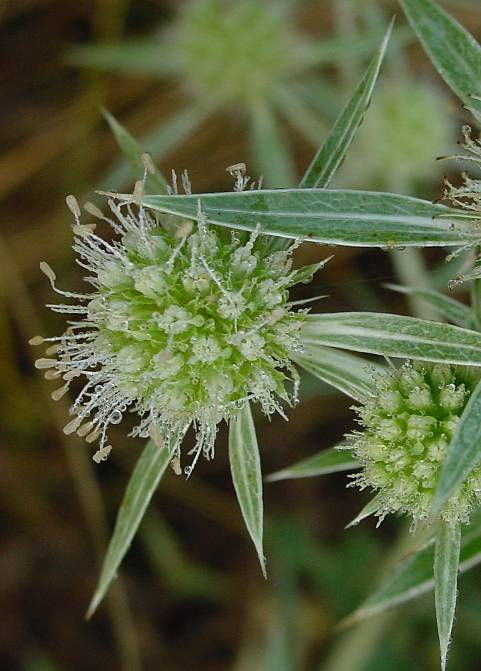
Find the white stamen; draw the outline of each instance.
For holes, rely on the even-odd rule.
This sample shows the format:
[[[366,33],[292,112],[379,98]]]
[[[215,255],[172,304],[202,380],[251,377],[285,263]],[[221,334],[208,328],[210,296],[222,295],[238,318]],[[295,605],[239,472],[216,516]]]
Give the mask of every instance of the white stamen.
[[[84,210],[88,213],[97,218],[102,220],[105,218],[103,212],[95,205],[89,201],[84,204]]]
[[[97,452],[93,455],[92,459],[98,464],[103,461],[105,461],[108,457],[112,449],[112,445],[107,445],[97,450]]]
[[[46,369],[55,367],[57,364],[57,360],[53,359],[44,358],[40,358],[35,361],[35,368],[40,369]]]
[[[56,278],[56,274],[48,263],[44,261],[41,261],[39,265],[41,271],[49,280],[52,286],[53,289]]]
[[[139,180],[135,184],[133,195],[133,200],[136,205],[140,206],[144,197],[144,185],[143,181]]]
[[[149,153],[143,153],[140,158],[145,169],[149,174],[153,175],[156,173],[156,169],[151,157]]]
[[[77,199],[72,195],[68,195],[66,198],[66,202],[68,207],[76,219],[80,219],[81,213],[80,208]]]

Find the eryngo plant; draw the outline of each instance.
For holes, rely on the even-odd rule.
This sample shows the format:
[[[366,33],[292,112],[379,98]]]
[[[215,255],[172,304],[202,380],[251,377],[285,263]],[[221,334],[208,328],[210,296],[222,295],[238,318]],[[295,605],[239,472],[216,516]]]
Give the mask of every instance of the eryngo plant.
[[[458,405],[451,408],[452,425],[459,416],[442,466],[432,476],[438,483],[432,499],[439,526],[435,575],[450,578],[442,591],[440,634],[446,648],[453,620],[460,524],[469,511],[458,506],[456,516],[442,517],[457,489],[480,463],[473,451],[473,417],[477,428],[479,385],[473,389],[452,364],[481,367],[481,337],[470,320],[460,322],[463,328],[395,315],[356,313],[308,315],[304,310],[294,312],[286,290],[296,282],[308,280],[321,264],[292,272],[288,239],[375,247],[455,245],[478,237],[457,219],[459,212],[400,195],[326,190],[348,148],[369,102],[390,31],[300,184],[304,188],[274,191],[248,190],[242,172],[237,177],[237,193],[186,195],[154,193],[143,198],[143,182],[137,183],[134,194],[114,194],[109,218],[90,205],[90,213],[109,222],[118,236],[112,243],[96,235],[93,225],[80,223],[80,211],[74,198],[67,199],[75,219],[76,248],[95,288],[92,294],[62,293],[80,304],[57,308],[75,317],[65,335],[53,339],[47,357],[38,363],[52,379],[62,377],[65,384],[53,393],[55,399],[64,394],[71,380],[82,375],[88,379],[67,429],[101,442],[95,458],[101,461],[110,450],[106,435],[108,425],[120,421],[124,408],[135,409],[141,417],[134,435],[151,436],[131,476],[89,613],[96,609],[112,580],[168,463],[180,472],[179,444],[190,425],[197,429],[197,439],[187,473],[202,452],[211,457],[217,425],[225,419],[229,424],[229,455],[234,484],[245,521],[262,565],[262,485],[259,451],[249,402],[258,402],[266,414],[283,411],[281,404],[295,402],[297,377],[291,360],[363,403],[375,397],[375,380],[360,358],[336,348],[427,361],[425,370],[432,387],[432,364],[447,364]],[[136,164],[141,163],[138,146],[121,128],[116,137],[124,137],[123,149]],[[416,509],[411,499],[403,499],[388,509],[409,511],[422,520],[426,509]],[[268,232],[283,238],[277,251],[261,237]],[[428,447],[430,432],[421,420],[418,427],[420,443]],[[376,432],[376,416],[366,410],[366,431]],[[343,463],[336,451],[333,471],[353,463],[352,452]],[[46,263],[41,266],[55,287],[55,275]],[[401,399],[400,409],[409,405],[414,389]],[[144,156],[145,173],[154,176],[155,170]],[[384,506],[371,505],[371,512],[388,511],[386,496]],[[477,497],[474,486],[466,492],[470,501]],[[420,403],[418,415],[425,417],[428,408]],[[364,454],[366,479],[371,464]],[[150,185],[165,183],[158,174]],[[240,229],[242,233],[226,232],[222,227]],[[462,465],[462,471],[453,471],[452,463]],[[35,337],[32,344],[40,344],[44,338]],[[358,441],[360,459],[363,439]]]
[[[154,439],[160,446],[168,445],[175,471],[180,471],[182,438],[191,425],[197,434],[191,463],[184,467],[188,475],[201,453],[212,459],[219,422],[232,420],[237,410],[250,401],[259,404],[266,415],[278,412],[284,416],[280,400],[292,403],[297,399],[298,375],[290,361],[290,355],[300,350],[300,331],[306,310],[294,311],[287,289],[299,281],[309,281],[321,263],[300,271],[292,270],[292,244],[288,249],[269,253],[265,238],[225,231],[207,226],[201,211],[196,222],[146,211],[141,204],[109,201],[110,216],[98,215],[112,226],[116,239],[109,242],[96,234],[92,225],[81,225],[78,205],[69,197],[74,217],[74,246],[80,265],[88,271],[87,282],[94,287],[92,293],[76,294],[56,289],[52,270],[44,263],[42,267],[57,292],[74,300],[73,304],[52,305],[52,310],[72,316],[67,331],[61,336],[44,339],[54,344],[55,358],[38,358],[36,367],[52,371],[50,376],[62,380],[62,386],[52,395],[58,399],[79,376],[85,383],[71,409],[72,418],[63,431],[75,432],[91,441],[98,439],[99,447],[94,459],[102,459],[108,450],[107,430],[111,424],[118,424],[127,410],[132,410],[141,418],[131,435]]]

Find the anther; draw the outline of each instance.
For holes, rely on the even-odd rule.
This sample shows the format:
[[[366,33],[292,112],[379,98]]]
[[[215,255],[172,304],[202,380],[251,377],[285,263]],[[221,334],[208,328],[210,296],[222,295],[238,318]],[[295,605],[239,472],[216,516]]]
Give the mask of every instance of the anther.
[[[93,426],[93,421],[89,421],[77,428],[76,432],[79,437],[83,437],[89,433],[92,430]]]
[[[57,360],[53,359],[45,358],[40,358],[35,361],[35,368],[40,369],[46,369],[55,367],[57,364]]]
[[[68,390],[68,385],[64,385],[64,386],[59,388],[51,393],[51,397],[54,401],[58,401],[59,400],[65,395]]]
[[[44,261],[41,261],[39,265],[41,271],[49,280],[53,288],[54,288],[54,284],[56,279],[56,274],[48,263]]]
[[[101,210],[95,205],[89,201],[84,204],[84,209],[86,212],[99,219],[104,219],[104,216]]]
[[[158,427],[155,423],[151,423],[149,426],[149,435],[152,440],[156,446],[160,449],[164,449],[164,442],[160,433]]]
[[[55,354],[61,349],[61,345],[58,344],[54,344],[46,349],[46,354],[50,356],[51,355]]]
[[[47,370],[44,374],[45,379],[50,380],[57,379],[61,377],[61,372],[58,370]]]
[[[73,419],[63,427],[63,432],[65,435],[69,435],[75,432],[76,432],[81,420],[80,421],[78,417],[76,417]]]
[[[139,180],[135,184],[133,195],[133,200],[136,205],[140,206],[144,197],[144,185],[143,181]]]
[[[81,236],[86,236],[91,235],[94,231],[96,227],[96,224],[92,223],[91,224],[87,224],[83,225],[83,224],[74,225],[72,228],[74,234]]]
[[[37,346],[43,343],[44,342],[44,338],[42,336],[38,336],[38,335],[33,337],[28,341],[29,345],[33,346]]]
[[[181,475],[182,473],[182,469],[180,460],[181,459],[177,456],[173,458],[171,462],[171,466],[173,470],[176,475]]]
[[[147,153],[143,153],[140,158],[145,169],[148,173],[152,175],[156,173],[156,169],[152,161],[151,155]]]
[[[66,198],[66,202],[68,207],[76,219],[80,219],[81,213],[80,208],[77,199],[72,195],[68,195]]]
[[[98,439],[99,435],[100,437],[100,432],[99,430],[95,430],[93,431],[87,435],[85,439],[87,443],[91,443]]]
[[[108,457],[112,449],[112,445],[107,445],[97,450],[97,452],[93,455],[92,459],[98,464],[103,461],[105,461]]]

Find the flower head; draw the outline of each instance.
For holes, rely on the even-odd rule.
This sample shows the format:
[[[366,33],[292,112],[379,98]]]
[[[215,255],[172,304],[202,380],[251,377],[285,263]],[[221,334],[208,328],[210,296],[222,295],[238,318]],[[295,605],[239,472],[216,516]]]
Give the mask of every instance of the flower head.
[[[305,41],[291,29],[285,9],[269,0],[244,0],[238,3],[227,0],[192,0],[184,4],[169,34],[172,48],[173,67],[190,92],[200,99],[218,104],[247,107],[252,104],[272,97],[276,90],[301,67],[305,67],[304,57],[306,50]]]
[[[200,212],[197,223],[169,215],[150,214],[140,204],[109,201],[112,217],[108,218],[91,205],[87,209],[110,223],[117,239],[109,241],[96,235],[93,225],[80,224],[80,211],[73,196],[68,198],[75,220],[73,228],[79,264],[89,272],[86,281],[94,287],[91,293],[81,294],[60,291],[55,285],[55,275],[47,264],[41,264],[54,289],[73,302],[50,306],[54,310],[71,316],[65,334],[52,338],[33,338],[33,344],[48,341],[55,358],[38,359],[36,367],[48,369],[46,377],[63,379],[63,386],[52,395],[59,399],[78,376],[85,382],[71,410],[73,417],[64,430],[87,436],[87,441],[100,440],[96,460],[108,454],[107,431],[110,424],[118,424],[128,408],[141,418],[132,435],[149,436],[170,448],[178,471],[181,440],[190,425],[197,434],[193,463],[202,451],[208,457],[213,456],[215,435],[220,421],[228,420],[249,400],[259,403],[266,416],[282,410],[281,401],[295,402],[297,394],[297,375],[289,360],[289,352],[296,352],[305,311],[292,312],[287,289],[297,281],[298,273],[292,270],[291,249],[269,253],[263,239],[207,226]]]
[[[357,410],[362,430],[353,436],[353,452],[363,465],[362,472],[353,476],[354,483],[362,489],[368,487],[378,491],[380,503],[377,514],[382,518],[388,513],[410,513],[415,523],[426,518],[431,510],[442,464],[458,421],[480,375],[468,368],[438,364],[408,362],[398,369],[380,377],[372,398]],[[481,503],[481,465],[471,474],[456,494],[449,499],[440,514],[443,520],[467,522],[473,505]]]
[[[370,109],[347,157],[342,181],[356,187],[385,188],[411,192],[415,186],[435,176],[440,169],[434,161],[441,147],[454,144],[454,132],[446,101],[438,90],[427,83],[408,78],[402,78],[385,86],[381,86],[376,92]]]

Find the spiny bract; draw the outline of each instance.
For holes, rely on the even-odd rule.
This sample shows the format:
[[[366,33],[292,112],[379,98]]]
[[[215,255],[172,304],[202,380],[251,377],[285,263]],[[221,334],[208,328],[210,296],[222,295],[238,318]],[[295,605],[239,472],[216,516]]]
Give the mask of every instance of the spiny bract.
[[[468,368],[431,363],[407,362],[402,367],[379,378],[372,398],[357,410],[362,431],[353,435],[353,452],[363,465],[363,471],[353,476],[354,483],[362,489],[368,487],[379,490],[380,501],[377,513],[381,520],[388,513],[402,512],[410,514],[416,522],[426,519],[431,509],[441,467],[458,421],[480,375]],[[472,505],[481,503],[481,465],[472,472],[459,490],[446,504],[440,514],[445,521],[468,522]]]
[[[57,290],[54,273],[46,263],[41,266],[55,290],[77,302],[50,306],[55,311],[72,315],[67,331],[57,338],[33,338],[31,343],[54,342],[47,351],[57,357],[37,360],[37,368],[46,368],[48,378],[62,378],[65,384],[52,395],[60,399],[74,378],[81,376],[87,381],[70,410],[74,417],[64,430],[87,436],[87,441],[101,440],[95,459],[100,461],[109,451],[106,435],[109,424],[118,424],[128,407],[140,415],[140,422],[131,435],[148,436],[170,448],[177,472],[179,468],[180,442],[191,424],[197,433],[192,466],[201,452],[211,458],[219,422],[230,419],[249,399],[260,404],[264,414],[283,413],[280,401],[294,402],[297,395],[297,374],[289,360],[289,353],[299,350],[299,334],[305,311],[291,312],[287,289],[297,282],[311,279],[314,268],[292,271],[291,249],[268,253],[265,239],[207,226],[200,212],[198,223],[167,215],[153,215],[132,203],[109,202],[114,217],[108,219],[91,204],[88,211],[108,221],[119,239],[109,242],[95,234],[93,225],[80,225],[77,201],[69,196],[75,217],[74,232],[79,264],[90,273],[85,279],[94,287],[93,293],[79,294]],[[285,382],[292,383],[290,394],[285,387]]]

